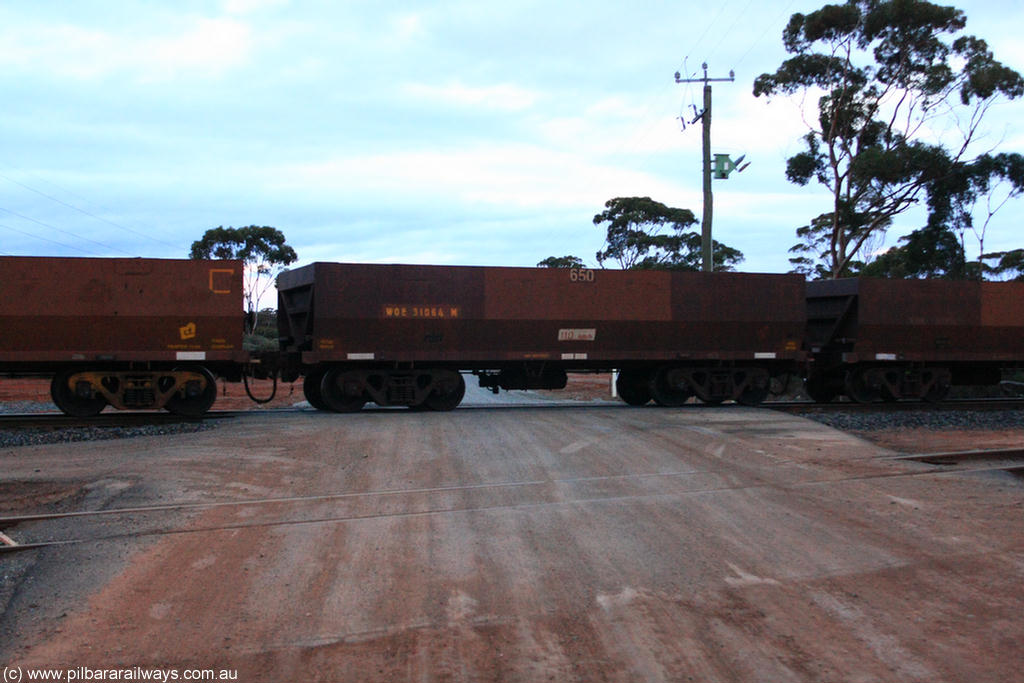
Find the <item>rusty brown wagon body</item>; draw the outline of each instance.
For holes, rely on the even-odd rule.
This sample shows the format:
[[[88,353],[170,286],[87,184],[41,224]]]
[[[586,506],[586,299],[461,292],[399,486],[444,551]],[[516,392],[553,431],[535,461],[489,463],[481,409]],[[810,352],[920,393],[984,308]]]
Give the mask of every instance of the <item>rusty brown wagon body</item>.
[[[770,377],[793,367],[802,356],[804,282],[799,276],[754,274],[485,267],[463,267],[318,263],[281,274],[278,280],[280,334],[286,345],[281,351],[301,354],[307,396],[314,405],[340,410],[358,410],[366,401],[447,409],[461,400],[461,370],[478,374],[482,386],[509,389],[564,387],[567,372],[620,369],[619,388],[627,402],[676,404],[694,394],[710,403],[732,398],[756,404],[764,397]]]
[[[678,405],[694,396],[710,404],[729,399],[752,405],[765,399],[774,378],[804,370],[809,392],[821,401],[843,393],[857,401],[910,397],[939,400],[952,384],[995,384],[1003,368],[1024,366],[1024,283],[852,280],[806,283],[796,275],[316,263],[281,274],[278,281],[280,352],[253,359],[242,347],[242,263],[233,261],[0,257],[0,374],[49,375],[54,402],[70,415],[91,415],[105,408],[165,408],[185,414],[202,414],[215,399],[214,372],[238,380],[256,360],[268,373],[291,379],[303,375],[306,397],[318,408],[349,412],[369,403],[451,410],[463,399],[465,372],[477,375],[480,385],[494,390],[563,388],[569,372],[619,371],[617,387],[626,403]]]
[[[943,398],[952,384],[998,384],[1002,368],[1024,365],[1024,282],[973,282],[938,280],[889,280],[858,278],[807,283],[807,348],[815,360],[806,382],[813,396],[823,401],[844,393],[858,402],[909,397],[936,400]]]
[[[80,416],[95,414],[109,404],[119,408],[165,408],[185,414],[204,413],[217,393],[212,372],[234,373],[248,355],[243,351],[242,262],[147,259],[0,257],[0,373],[53,376],[52,393],[58,408]]]

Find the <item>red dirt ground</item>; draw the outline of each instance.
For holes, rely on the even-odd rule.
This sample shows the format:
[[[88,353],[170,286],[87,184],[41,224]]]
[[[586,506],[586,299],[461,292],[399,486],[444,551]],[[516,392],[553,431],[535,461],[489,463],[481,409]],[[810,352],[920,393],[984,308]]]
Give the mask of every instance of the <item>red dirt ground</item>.
[[[18,539],[104,539],[59,547],[32,557],[8,611],[9,632],[0,635],[5,661],[20,667],[201,668],[235,670],[240,681],[593,681],[992,682],[1019,680],[1024,644],[1020,481],[1006,474],[936,474],[926,465],[893,461],[861,440],[785,413],[735,407],[672,411],[583,405],[574,407],[326,415],[310,411],[242,416],[214,430],[165,439],[44,445],[0,453],[1,478],[13,487],[26,484],[79,485],[82,497],[71,509],[105,509],[184,502],[218,502],[212,509],[20,525],[8,530]]]

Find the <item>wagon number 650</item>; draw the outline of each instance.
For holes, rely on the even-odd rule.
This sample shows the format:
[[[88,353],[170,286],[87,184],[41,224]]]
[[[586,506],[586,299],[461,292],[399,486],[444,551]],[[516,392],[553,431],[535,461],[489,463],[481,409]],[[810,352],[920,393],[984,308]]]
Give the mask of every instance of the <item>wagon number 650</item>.
[[[595,279],[595,274],[593,270],[588,268],[571,268],[569,275],[571,282],[593,282]]]

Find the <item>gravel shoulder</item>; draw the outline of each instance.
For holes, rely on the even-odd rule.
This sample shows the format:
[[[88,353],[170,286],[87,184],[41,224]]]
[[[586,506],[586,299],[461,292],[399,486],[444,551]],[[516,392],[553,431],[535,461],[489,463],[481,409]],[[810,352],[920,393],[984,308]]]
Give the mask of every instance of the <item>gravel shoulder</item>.
[[[947,412],[925,409],[903,411],[892,413],[865,413],[853,412],[807,413],[803,417],[857,436],[886,449],[904,453],[926,453],[1019,447],[1024,441],[1024,410],[986,410]]]

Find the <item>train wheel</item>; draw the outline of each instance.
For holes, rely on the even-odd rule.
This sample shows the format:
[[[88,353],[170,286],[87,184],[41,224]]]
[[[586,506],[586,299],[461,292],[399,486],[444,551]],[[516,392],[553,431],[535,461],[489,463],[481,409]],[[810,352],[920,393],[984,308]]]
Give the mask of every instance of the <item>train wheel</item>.
[[[363,377],[356,371],[346,371],[335,368],[329,370],[324,374],[320,388],[320,395],[327,408],[335,412],[344,413],[357,412],[362,409],[366,402]]]
[[[943,369],[931,371],[931,384],[923,394],[922,398],[926,401],[932,403],[938,403],[944,400],[947,396],[951,388],[952,377],[950,371]]]
[[[303,382],[303,392],[306,399],[315,410],[326,411],[330,409],[323,399],[321,392],[321,385],[326,371],[323,369],[316,369],[305,375]]]
[[[766,372],[763,376],[755,372],[755,376],[751,377],[747,385],[736,398],[736,401],[742,405],[754,407],[759,405],[769,396],[771,387],[770,378]]]
[[[668,407],[675,407],[682,406],[692,396],[692,392],[683,378],[682,373],[675,368],[665,366],[656,371],[648,384],[650,395],[659,406]]]
[[[422,404],[427,408],[435,411],[449,411],[455,409],[464,397],[466,385],[462,375],[456,371],[438,371],[434,381],[435,388]]]
[[[169,397],[164,407],[168,411],[174,414],[189,417],[200,417],[210,409],[216,400],[217,389],[216,380],[212,373],[204,367],[188,368],[186,370],[200,373],[205,380],[205,386],[199,387],[197,382],[188,382],[183,390],[184,396],[176,393]],[[181,371],[187,368],[174,368]]]
[[[109,404],[102,395],[93,393],[92,397],[80,395],[69,386],[69,379],[77,372],[71,369],[57,374],[51,381],[51,396],[55,405],[66,415],[83,418],[97,415]]]
[[[861,369],[859,370],[850,370],[847,374],[845,384],[845,391],[847,396],[856,403],[872,403],[878,401],[881,396],[879,389],[873,386],[868,383],[868,370]]]
[[[651,401],[651,393],[648,385],[650,380],[648,372],[641,370],[622,370],[616,380],[616,390],[620,398],[630,406],[643,406]]]
[[[878,388],[879,394],[884,402],[891,403],[899,401],[903,396],[904,381],[906,378],[906,373],[904,369],[900,368],[886,371],[881,376],[881,382]]]

